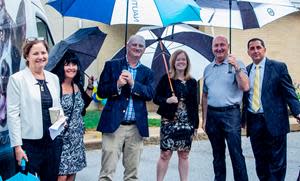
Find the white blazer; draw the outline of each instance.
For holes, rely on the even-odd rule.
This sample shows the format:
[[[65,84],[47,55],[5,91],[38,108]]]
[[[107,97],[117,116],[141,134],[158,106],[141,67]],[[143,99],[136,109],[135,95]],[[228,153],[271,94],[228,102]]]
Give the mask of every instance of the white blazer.
[[[10,76],[7,88],[7,120],[11,145],[12,147],[22,145],[22,139],[41,139],[43,136],[43,126],[42,113],[41,96],[39,84],[28,67]],[[52,97],[53,106],[61,107],[60,102],[60,86],[58,77],[50,72],[44,70],[45,79],[47,83],[48,88]]]

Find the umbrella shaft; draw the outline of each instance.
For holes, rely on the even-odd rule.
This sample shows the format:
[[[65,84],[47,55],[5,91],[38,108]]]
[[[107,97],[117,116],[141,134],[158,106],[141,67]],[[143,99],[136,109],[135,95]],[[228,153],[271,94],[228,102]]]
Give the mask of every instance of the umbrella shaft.
[[[167,63],[166,58],[164,53],[164,49],[162,43],[161,39],[159,42],[161,50],[163,53],[162,52],[163,60],[165,68],[167,74],[170,87],[172,94],[173,95],[174,95],[174,91],[170,77]]]

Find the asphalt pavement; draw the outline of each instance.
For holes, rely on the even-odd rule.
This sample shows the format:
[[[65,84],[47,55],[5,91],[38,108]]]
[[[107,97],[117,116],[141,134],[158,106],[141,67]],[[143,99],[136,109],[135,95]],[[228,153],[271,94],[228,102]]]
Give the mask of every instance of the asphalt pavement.
[[[192,147],[189,159],[190,161],[189,181],[208,181],[214,179],[212,160],[212,150],[209,141],[204,139],[199,141],[194,141]],[[160,150],[158,145],[145,145],[139,168],[139,181],[156,181],[156,163],[159,156]],[[293,132],[288,135],[288,143],[287,168],[286,181],[296,181],[297,176],[300,169],[300,132]],[[76,179],[78,181],[96,181],[100,170],[101,149],[87,150],[87,167],[78,173]],[[258,181],[255,171],[255,163],[249,139],[244,136],[242,138],[242,144],[243,152],[245,157],[249,179],[249,181]],[[165,181],[179,181],[179,177],[177,165],[178,159],[177,154],[174,153],[171,159]],[[226,153],[227,175],[227,181],[233,181],[232,167],[228,152]],[[123,173],[122,161],[120,159],[117,169],[114,181],[122,181]]]

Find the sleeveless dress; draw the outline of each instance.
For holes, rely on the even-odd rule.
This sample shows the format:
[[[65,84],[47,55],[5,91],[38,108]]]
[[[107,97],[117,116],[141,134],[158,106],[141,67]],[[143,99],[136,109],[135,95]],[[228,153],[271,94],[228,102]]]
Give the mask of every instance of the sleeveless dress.
[[[62,137],[63,143],[62,147],[61,160],[59,168],[59,175],[74,174],[86,167],[86,159],[84,143],[83,144],[84,126],[83,119],[81,113],[84,107],[84,102],[81,95],[81,91],[75,92],[75,104],[73,109],[73,113],[69,121],[68,128],[64,135]],[[63,109],[66,116],[70,115],[73,105],[72,94],[63,94],[61,100],[61,104]]]
[[[188,151],[191,149],[193,130],[194,130],[193,125],[189,122],[188,117],[186,106],[187,105],[183,102],[184,98],[183,99],[179,99],[177,110],[175,113],[175,116],[173,120],[168,120],[170,119],[163,118],[161,122],[160,137],[161,137],[160,142],[160,148],[164,151],[168,150],[175,151]],[[179,89],[182,90],[185,85],[186,84],[182,82],[175,86],[179,86],[183,88]]]

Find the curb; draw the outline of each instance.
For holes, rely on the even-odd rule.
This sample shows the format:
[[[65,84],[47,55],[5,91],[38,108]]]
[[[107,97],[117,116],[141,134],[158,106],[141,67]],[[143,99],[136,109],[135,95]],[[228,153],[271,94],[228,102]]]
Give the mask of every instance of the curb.
[[[96,131],[87,131],[86,136],[85,134],[84,142],[86,150],[88,150],[101,149],[102,147],[101,133]],[[144,139],[144,145],[159,145],[160,141],[159,134],[159,128],[150,128],[152,127],[149,128],[150,132],[150,137]],[[291,132],[295,132],[300,131],[300,124],[298,124],[296,120],[291,120],[290,118],[290,130]],[[194,141],[207,140],[208,138],[205,132],[201,129],[198,133],[196,137],[194,137]],[[245,129],[242,129],[242,133],[241,134],[242,136],[246,136],[246,132]],[[151,136],[151,129],[153,133]]]
[[[86,150],[90,150],[101,149],[102,147],[102,142],[101,138],[96,138],[92,139],[89,139],[84,141],[85,146]],[[159,145],[160,143],[160,138],[157,134],[156,136],[151,136],[147,138],[144,138],[144,145]],[[197,136],[192,140],[196,141],[203,140],[207,140],[208,138],[206,134],[207,133],[201,132],[197,134]]]

